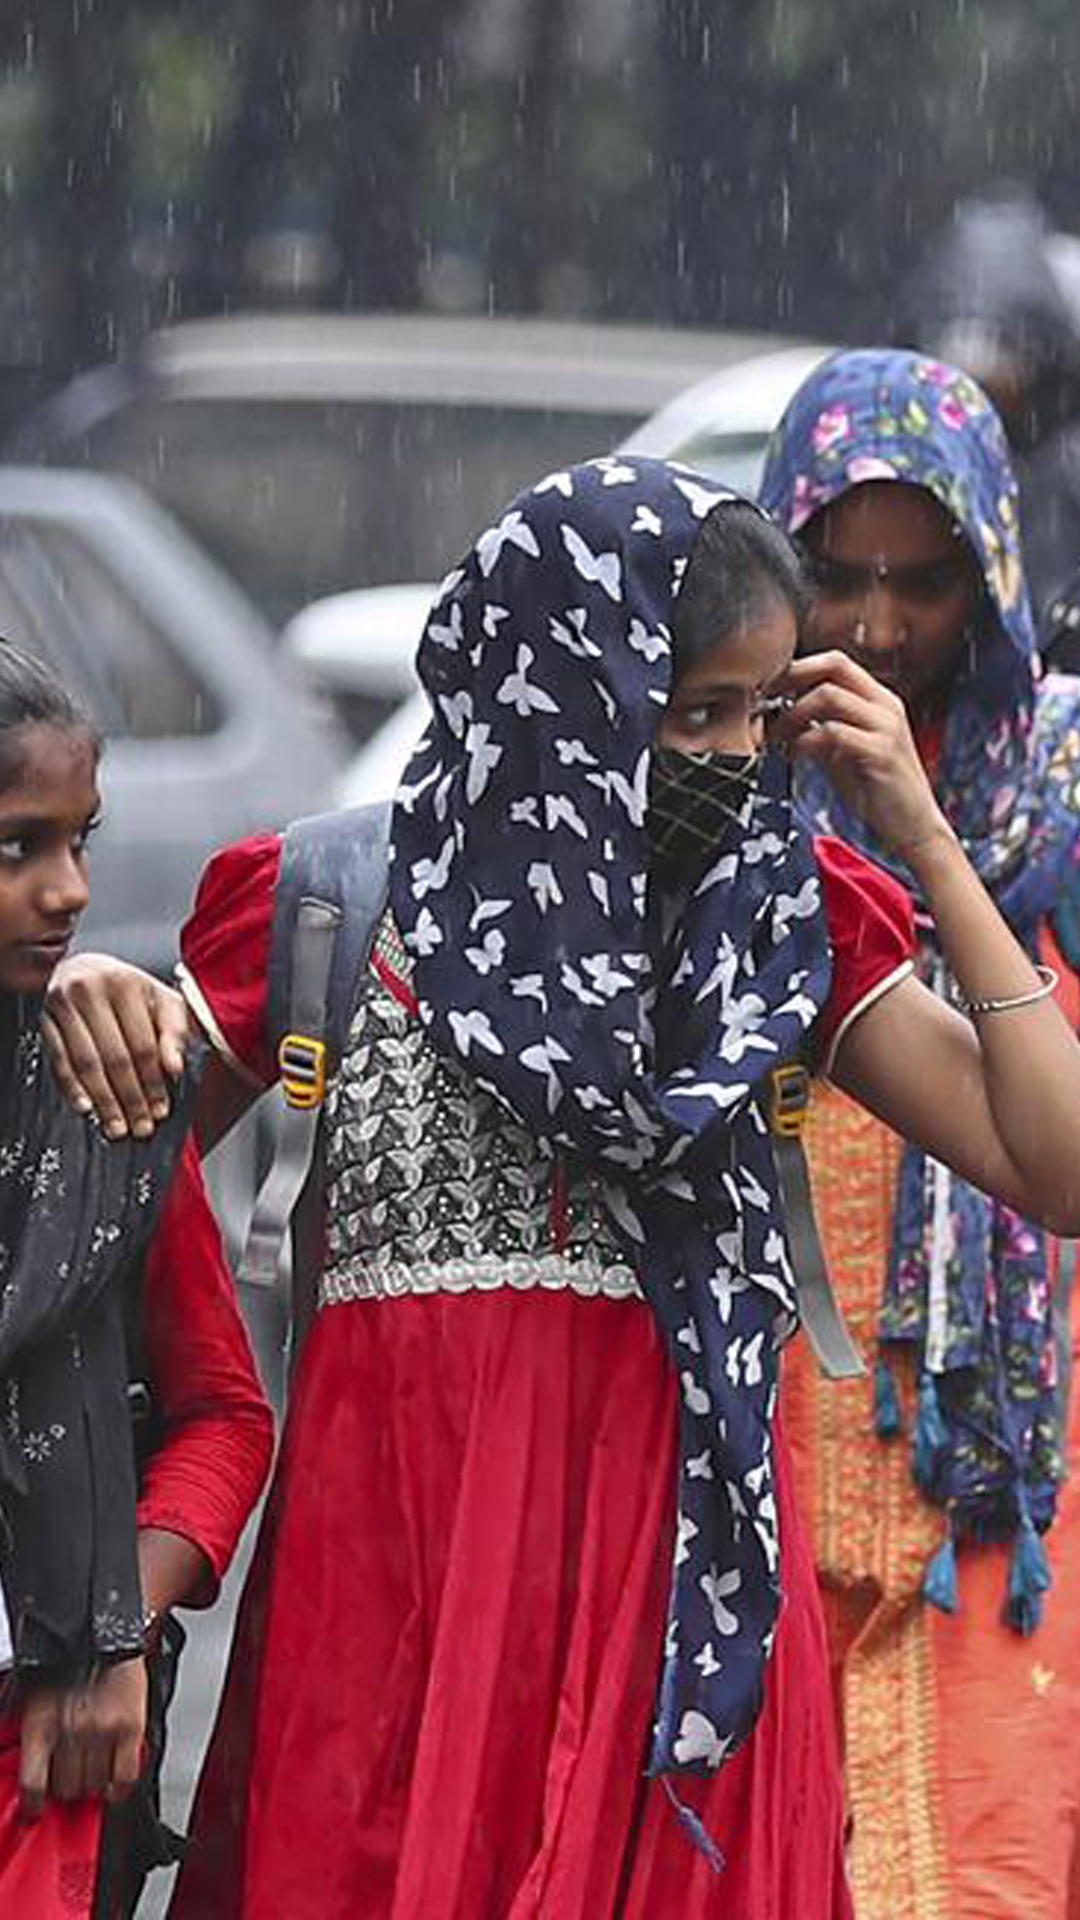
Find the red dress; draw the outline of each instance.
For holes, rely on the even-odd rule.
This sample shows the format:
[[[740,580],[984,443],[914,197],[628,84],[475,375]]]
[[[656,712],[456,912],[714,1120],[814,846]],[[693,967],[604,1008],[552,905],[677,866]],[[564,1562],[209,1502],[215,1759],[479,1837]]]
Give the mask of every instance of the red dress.
[[[677,1782],[727,1856],[719,1876],[687,1837],[662,1783],[643,1776],[670,1577],[676,1461],[676,1406],[672,1374],[650,1310],[643,1302],[490,1282],[484,1287],[323,1305],[302,1355],[263,1531],[245,1594],[223,1702],[197,1798],[192,1842],[170,1912],[179,1920],[675,1920],[845,1920],[851,1911],[843,1870],[841,1797],[823,1635],[810,1559],[792,1507],[786,1448],[777,1446],[785,1596],[762,1717],[749,1743],[714,1777]],[[221,1046],[250,1073],[270,1077],[263,1030],[265,966],[279,843],[267,836],[217,856],[183,939],[187,991]],[[911,913],[899,888],[833,841],[821,848],[836,962],[829,1028],[908,964]]]
[[[210,1605],[269,1468],[274,1424],[255,1370],[214,1216],[209,1208],[194,1147],[187,1148],[180,1163],[147,1256],[142,1336],[164,1437],[143,1474],[137,1524],[177,1533],[200,1547],[213,1576],[196,1603]],[[0,1913],[12,1920],[87,1920],[92,1908],[103,1807],[101,1801],[48,1802],[41,1820],[31,1826],[22,1819],[18,1805],[19,1715],[0,1717]]]

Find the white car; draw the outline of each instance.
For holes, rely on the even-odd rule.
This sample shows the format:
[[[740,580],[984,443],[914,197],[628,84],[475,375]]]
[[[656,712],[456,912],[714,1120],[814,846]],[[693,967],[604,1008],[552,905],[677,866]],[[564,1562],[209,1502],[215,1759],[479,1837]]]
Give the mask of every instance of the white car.
[[[287,622],[280,635],[281,652],[301,669],[305,677],[330,698],[358,747],[374,735],[416,686],[415,655],[424,624],[437,589],[433,583],[407,582],[344,592],[313,601]]]
[[[752,498],[757,492],[768,439],[791,398],[810,373],[837,349],[821,344],[801,344],[743,359],[695,383],[663,406],[621,443],[620,452],[681,460]]]

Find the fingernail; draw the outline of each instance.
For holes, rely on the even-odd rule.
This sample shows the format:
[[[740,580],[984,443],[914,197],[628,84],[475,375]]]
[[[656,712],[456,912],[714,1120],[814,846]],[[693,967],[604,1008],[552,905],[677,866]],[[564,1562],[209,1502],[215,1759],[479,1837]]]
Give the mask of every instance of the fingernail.
[[[76,1111],[82,1115],[86,1115],[92,1112],[93,1108],[91,1100],[86,1095],[78,1095],[73,1098],[73,1105]]]
[[[115,1140],[127,1137],[128,1131],[126,1123],[120,1120],[114,1120],[107,1123],[104,1129],[107,1137]]]
[[[134,1137],[141,1140],[152,1136],[154,1129],[153,1122],[149,1119],[139,1119],[134,1122],[131,1130]]]
[[[164,1099],[156,1099],[151,1104],[151,1112],[155,1120],[159,1121],[167,1118],[170,1110],[168,1101]]]

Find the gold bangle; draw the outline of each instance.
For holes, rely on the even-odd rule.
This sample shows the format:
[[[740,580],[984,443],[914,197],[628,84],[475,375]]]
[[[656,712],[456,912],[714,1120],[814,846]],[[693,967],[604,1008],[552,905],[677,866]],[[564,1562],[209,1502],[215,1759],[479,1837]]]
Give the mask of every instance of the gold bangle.
[[[999,998],[969,998],[957,989],[953,994],[953,1004],[963,1013],[969,1015],[1003,1012],[1034,1004],[1050,996],[1058,985],[1059,975],[1053,967],[1039,963],[1035,969],[1040,977],[1041,984],[1036,988],[1017,995]]]

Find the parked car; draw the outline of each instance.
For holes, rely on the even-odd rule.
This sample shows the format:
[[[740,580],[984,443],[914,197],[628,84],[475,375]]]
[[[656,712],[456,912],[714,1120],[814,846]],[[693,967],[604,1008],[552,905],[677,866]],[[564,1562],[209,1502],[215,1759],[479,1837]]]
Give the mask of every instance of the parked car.
[[[331,700],[356,745],[360,745],[379,729],[416,685],[415,652],[437,587],[433,584],[408,582],[350,591],[315,601],[295,615],[282,630],[280,647]]]
[[[812,370],[835,349],[819,344],[794,344],[737,361],[695,383],[668,402],[624,439],[619,451],[680,460],[750,496],[757,494],[768,438],[792,396]]]
[[[108,738],[103,765],[104,824],[93,844],[93,886],[81,944],[107,948],[158,971],[168,969],[194,881],[209,850],[225,840],[330,804],[346,750],[337,724],[292,661],[276,656],[272,637],[257,610],[166,514],[131,484],[91,474],[0,467],[0,634],[44,656],[89,704]]]
[[[504,501],[541,472],[610,448],[690,382],[777,345],[775,336],[525,319],[391,315],[255,315],[188,322],[152,335],[131,365],[114,364],[81,376],[26,423],[15,440],[20,458],[100,468],[134,477],[165,502],[279,626],[306,602],[350,588],[442,577]]]

